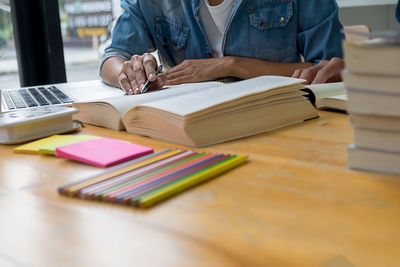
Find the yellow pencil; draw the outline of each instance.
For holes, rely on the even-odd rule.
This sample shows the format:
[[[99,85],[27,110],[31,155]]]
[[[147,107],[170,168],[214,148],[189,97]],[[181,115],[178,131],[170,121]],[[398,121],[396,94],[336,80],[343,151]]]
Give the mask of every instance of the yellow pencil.
[[[204,171],[198,172],[182,180],[176,182],[145,195],[141,198],[139,200],[136,204],[140,207],[146,208],[151,206],[166,198],[167,198],[187,189],[199,183],[203,182],[224,172],[230,169],[246,162],[246,156],[237,156],[222,163],[217,165],[210,168],[205,169]]]

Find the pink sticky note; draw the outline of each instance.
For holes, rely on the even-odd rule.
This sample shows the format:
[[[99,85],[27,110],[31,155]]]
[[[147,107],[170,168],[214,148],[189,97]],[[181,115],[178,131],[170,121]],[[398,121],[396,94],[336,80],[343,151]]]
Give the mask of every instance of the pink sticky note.
[[[147,147],[111,138],[99,138],[59,147],[56,148],[55,154],[56,156],[70,159],[82,162],[88,164],[101,167],[107,167],[140,157],[153,152],[152,148]]]

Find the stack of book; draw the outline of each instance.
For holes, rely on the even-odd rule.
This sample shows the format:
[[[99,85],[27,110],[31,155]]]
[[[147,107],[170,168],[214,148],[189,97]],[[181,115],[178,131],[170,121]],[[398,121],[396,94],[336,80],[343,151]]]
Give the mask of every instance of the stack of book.
[[[373,39],[368,41],[355,43],[345,42],[344,47],[345,55],[346,71],[343,75],[348,97],[348,111],[354,130],[354,143],[348,147],[348,164],[350,168],[371,171],[400,174],[400,37],[398,42],[385,39]]]

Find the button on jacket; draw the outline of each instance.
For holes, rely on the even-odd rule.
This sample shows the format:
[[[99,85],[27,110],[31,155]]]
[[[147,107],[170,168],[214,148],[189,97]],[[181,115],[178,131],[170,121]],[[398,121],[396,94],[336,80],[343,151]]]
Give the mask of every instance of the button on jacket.
[[[229,17],[223,38],[223,52],[225,56],[237,56],[261,59],[274,62],[282,62],[287,63],[300,62],[303,54],[305,61],[315,64],[324,59],[329,59],[333,57],[342,57],[342,26],[338,19],[338,7],[335,0],[236,0]],[[165,65],[174,66],[186,59],[199,59],[212,57],[212,50],[206,38],[203,25],[200,19],[199,11],[204,0],[122,0],[121,5],[125,10],[117,21],[112,36],[112,44],[106,49],[102,59],[102,63],[109,57],[117,56],[129,60],[132,55],[158,50]]]

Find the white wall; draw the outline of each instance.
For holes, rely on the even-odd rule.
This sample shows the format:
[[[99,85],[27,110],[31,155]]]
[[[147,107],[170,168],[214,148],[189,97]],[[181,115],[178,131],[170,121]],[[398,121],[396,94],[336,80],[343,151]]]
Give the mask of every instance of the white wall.
[[[339,16],[341,21],[344,26],[353,25],[363,24],[369,26],[372,31],[393,30],[400,30],[400,24],[395,18],[395,9],[397,0],[337,0],[339,7]]]
[[[395,5],[397,2],[397,0],[337,0],[339,7],[348,7],[363,6],[367,6],[386,5]]]

